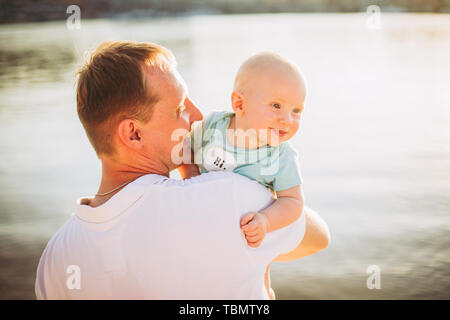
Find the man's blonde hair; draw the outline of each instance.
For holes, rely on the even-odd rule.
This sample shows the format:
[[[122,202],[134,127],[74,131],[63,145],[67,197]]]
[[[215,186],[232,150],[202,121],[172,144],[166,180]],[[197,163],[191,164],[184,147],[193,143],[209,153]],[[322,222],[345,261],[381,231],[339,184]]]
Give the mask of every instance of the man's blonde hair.
[[[153,43],[122,41],[116,42],[104,42],[95,49],[84,64],[78,71],[77,98],[77,109],[78,115],[88,137],[98,156],[114,154],[113,135],[115,128],[120,121],[127,118],[134,118],[145,122],[150,121],[154,105],[159,99],[156,93],[147,89],[145,70],[154,66],[162,70],[166,70],[176,66],[176,62],[172,53],[165,47]]]

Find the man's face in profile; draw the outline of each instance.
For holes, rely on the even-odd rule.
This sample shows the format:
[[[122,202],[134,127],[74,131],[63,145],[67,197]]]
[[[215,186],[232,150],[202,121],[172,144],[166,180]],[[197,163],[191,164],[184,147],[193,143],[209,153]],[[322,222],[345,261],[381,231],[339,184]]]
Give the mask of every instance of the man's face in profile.
[[[151,120],[146,124],[143,133],[145,140],[147,141],[144,152],[148,153],[150,158],[158,157],[167,167],[170,171],[176,169],[179,165],[174,162],[171,155],[173,149],[183,141],[183,136],[178,133],[182,132],[186,133],[190,131],[191,124],[195,121],[201,120],[203,117],[199,110],[188,97],[187,88],[183,79],[175,68],[165,71],[154,68],[146,72],[146,76],[147,90],[150,90],[158,96],[158,101],[153,107],[153,112]]]

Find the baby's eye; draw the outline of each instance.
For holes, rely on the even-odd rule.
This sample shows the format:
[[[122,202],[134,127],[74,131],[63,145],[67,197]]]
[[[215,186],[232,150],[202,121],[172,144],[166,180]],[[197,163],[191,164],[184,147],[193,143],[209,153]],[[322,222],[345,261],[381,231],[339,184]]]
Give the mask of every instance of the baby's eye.
[[[280,109],[280,105],[277,103],[273,103],[272,106],[277,109]]]
[[[297,114],[301,113],[301,109],[294,109],[293,112]]]

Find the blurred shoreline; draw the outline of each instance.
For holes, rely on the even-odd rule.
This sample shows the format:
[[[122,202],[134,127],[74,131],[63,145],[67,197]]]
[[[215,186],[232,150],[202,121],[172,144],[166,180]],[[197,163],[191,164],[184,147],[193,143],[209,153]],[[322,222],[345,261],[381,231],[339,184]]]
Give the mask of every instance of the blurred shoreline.
[[[10,23],[33,22],[64,20],[68,18],[67,8],[72,5],[77,5],[80,9],[81,19],[100,19],[104,18],[115,19],[133,19],[159,17],[172,17],[211,14],[211,15],[236,14],[291,13],[349,13],[366,12],[369,6],[378,6],[381,12],[422,13],[450,13],[450,1],[444,0],[415,1],[397,0],[386,1],[374,0],[250,0],[246,1],[234,0],[211,0],[207,1],[195,0],[132,0],[124,2],[117,0],[108,1],[104,0],[57,0],[18,0],[14,1],[0,0],[0,24]]]

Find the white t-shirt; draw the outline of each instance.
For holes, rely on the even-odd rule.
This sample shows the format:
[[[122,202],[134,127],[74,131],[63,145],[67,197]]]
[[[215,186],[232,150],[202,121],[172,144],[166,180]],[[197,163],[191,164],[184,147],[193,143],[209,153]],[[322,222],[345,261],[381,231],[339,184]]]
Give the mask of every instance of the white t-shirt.
[[[274,202],[270,191],[256,182],[231,172],[211,172],[186,180],[176,180],[153,174],[143,176],[128,185],[101,206],[93,208],[85,204],[86,200],[78,199],[75,213],[50,240],[43,253],[38,266],[35,290],[38,299],[268,299],[264,284],[264,275],[266,267],[277,255],[293,250],[302,240],[305,229],[304,213],[295,223],[274,232],[268,233],[258,248],[249,247],[239,226],[240,218],[247,212],[261,210]]]

